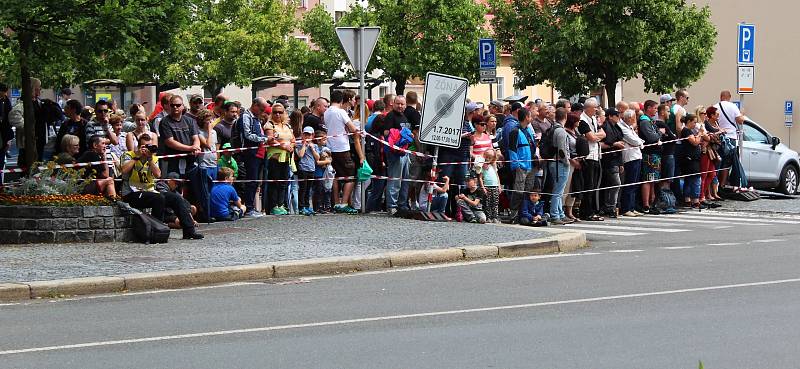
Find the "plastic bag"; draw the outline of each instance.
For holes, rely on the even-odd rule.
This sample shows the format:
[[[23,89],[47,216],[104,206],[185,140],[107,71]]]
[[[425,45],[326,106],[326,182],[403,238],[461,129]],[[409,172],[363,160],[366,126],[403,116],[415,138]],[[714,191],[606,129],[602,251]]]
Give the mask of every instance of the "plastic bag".
[[[367,161],[364,161],[361,167],[358,169],[357,174],[357,178],[359,182],[364,182],[370,179],[372,175],[373,171],[371,167],[369,165]]]

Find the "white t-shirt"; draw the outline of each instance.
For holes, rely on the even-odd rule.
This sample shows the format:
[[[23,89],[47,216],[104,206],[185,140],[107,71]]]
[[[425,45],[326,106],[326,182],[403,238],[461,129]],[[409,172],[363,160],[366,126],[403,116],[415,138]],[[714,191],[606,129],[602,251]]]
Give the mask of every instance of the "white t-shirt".
[[[735,120],[738,117],[742,115],[736,105],[731,102],[726,101],[723,101],[713,106],[718,109],[719,115],[719,125],[722,130],[725,131],[726,136],[732,139],[738,139],[737,132],[736,134],[737,126]],[[725,114],[721,111],[724,107]]]
[[[328,138],[328,147],[333,152],[348,152],[350,148],[348,136],[345,135],[346,131],[346,123],[350,121],[347,111],[337,106],[330,106],[326,111],[324,115],[324,121],[328,129],[328,135],[333,136]]]

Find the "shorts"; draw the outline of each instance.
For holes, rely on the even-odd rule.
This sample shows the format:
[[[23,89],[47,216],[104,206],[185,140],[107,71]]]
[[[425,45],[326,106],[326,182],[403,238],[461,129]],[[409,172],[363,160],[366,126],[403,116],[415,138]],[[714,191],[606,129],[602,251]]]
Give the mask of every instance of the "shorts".
[[[649,154],[643,154],[642,165],[642,181],[656,181],[660,180],[661,176],[661,155],[656,153]]]
[[[342,177],[354,177],[356,174],[356,166],[349,151],[344,152],[332,152],[332,166],[335,172],[337,178]],[[354,179],[344,179],[340,181],[349,182],[354,181]]]

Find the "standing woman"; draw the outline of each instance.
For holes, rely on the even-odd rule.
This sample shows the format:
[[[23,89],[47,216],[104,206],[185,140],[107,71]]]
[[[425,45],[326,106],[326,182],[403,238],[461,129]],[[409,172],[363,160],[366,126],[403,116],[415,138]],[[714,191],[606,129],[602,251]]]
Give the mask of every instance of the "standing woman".
[[[701,160],[701,172],[714,171],[709,173],[703,173],[701,176],[703,193],[707,199],[718,201],[723,199],[718,194],[718,184],[717,171],[721,163],[721,158],[719,154],[719,150],[721,142],[721,135],[724,134],[719,125],[720,114],[717,108],[712,106],[705,109],[703,114],[706,118],[704,123],[705,129],[708,133],[709,142],[707,148],[710,162],[705,163],[705,170]]]
[[[683,190],[685,205],[689,205],[693,208],[700,209],[700,189],[701,183],[699,174],[700,170],[701,143],[705,135],[704,131],[696,134],[693,131],[697,126],[698,117],[693,114],[689,114],[681,119],[684,126],[679,134],[679,138],[685,139],[680,150],[680,157],[678,161],[681,171],[685,175],[691,175],[684,179],[684,183]]]
[[[472,138],[473,145],[472,146],[471,152],[473,160],[479,157],[483,157],[483,153],[492,147],[492,143],[491,138],[487,132],[487,127],[489,118],[494,118],[496,123],[496,118],[493,116],[489,116],[485,118],[481,116],[477,116],[473,120],[475,131]]]
[[[268,147],[266,155],[268,171],[268,180],[275,181],[268,184],[268,192],[270,203],[272,207],[271,215],[284,215],[288,214],[287,205],[287,196],[289,173],[289,168],[294,149],[295,139],[293,132],[286,118],[286,111],[284,105],[277,103],[272,106],[270,121],[266,123],[265,128],[266,135],[268,139],[267,143]]]
[[[564,127],[567,133],[567,141],[570,152],[570,171],[565,189],[568,193],[564,195],[563,208],[567,221],[572,222],[579,222],[578,218],[573,213],[573,208],[580,202],[581,194],[573,194],[571,193],[583,191],[583,176],[581,170],[583,157],[578,157],[577,141],[578,137],[577,127],[580,120],[579,116],[574,114],[568,114]]]
[[[288,185],[288,192],[287,194],[289,209],[288,209],[291,214],[299,214],[299,189],[297,171],[297,166],[296,166],[300,159],[299,157],[294,157],[290,166],[289,178],[291,179]],[[293,134],[295,138],[302,138],[302,134],[304,119],[302,112],[298,109],[295,109],[289,116],[289,123],[292,129]]]

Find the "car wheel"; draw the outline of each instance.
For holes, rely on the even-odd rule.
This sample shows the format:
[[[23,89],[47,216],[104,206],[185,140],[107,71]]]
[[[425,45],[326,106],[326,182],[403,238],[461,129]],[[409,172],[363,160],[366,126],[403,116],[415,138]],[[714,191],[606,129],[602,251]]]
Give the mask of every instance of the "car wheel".
[[[781,174],[779,188],[778,188],[780,192],[789,195],[793,195],[797,192],[798,186],[798,170],[795,166],[791,165],[786,165],[783,169]]]

